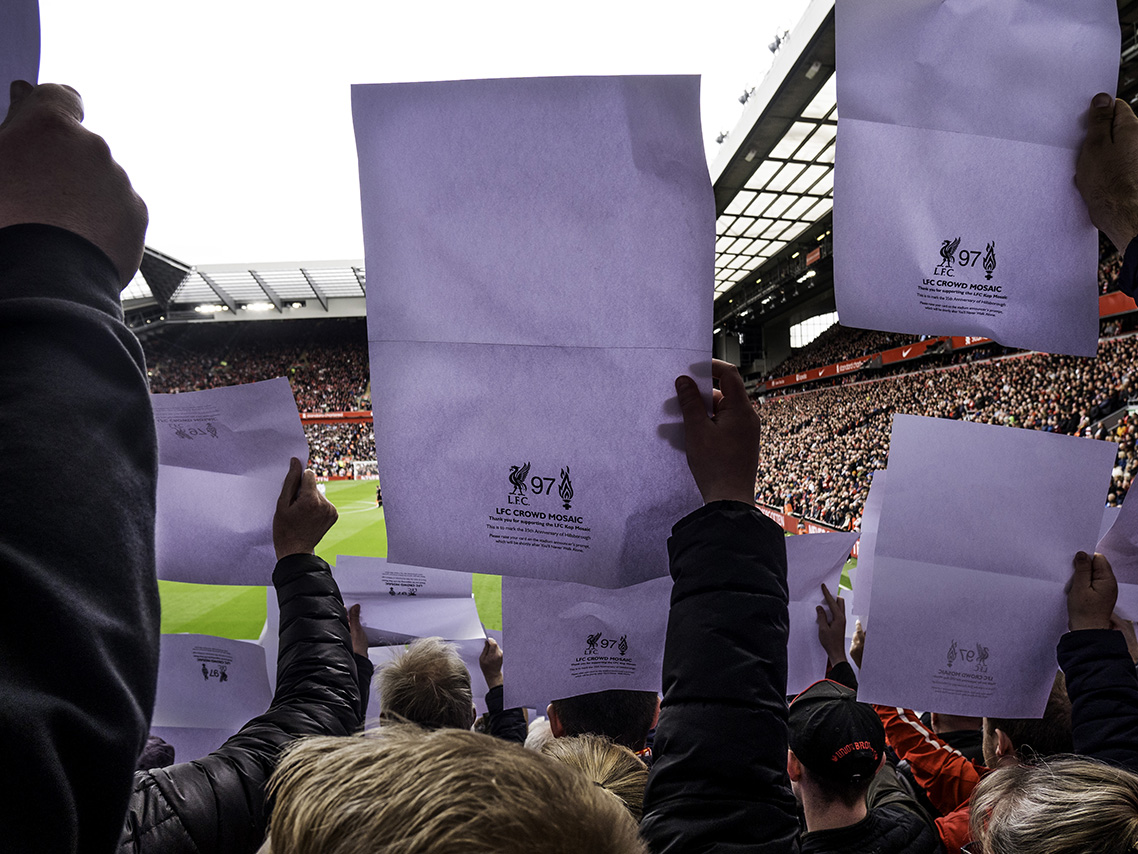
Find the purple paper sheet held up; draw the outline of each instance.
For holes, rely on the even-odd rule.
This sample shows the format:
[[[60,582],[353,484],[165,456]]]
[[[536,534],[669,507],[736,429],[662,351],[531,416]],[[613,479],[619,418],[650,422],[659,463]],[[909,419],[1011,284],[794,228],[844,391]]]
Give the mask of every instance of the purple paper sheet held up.
[[[268,381],[180,394],[151,395],[158,438],[159,464],[156,529],[156,559],[159,579],[188,582],[248,585],[269,585],[276,561],[270,526],[291,456],[307,462],[308,446],[288,381],[282,377]]]
[[[714,204],[700,137],[697,77],[597,77],[493,80],[357,86],[352,91],[368,272],[368,314],[374,419],[391,559],[405,564],[621,586],[668,574],[665,544],[671,526],[700,503],[682,454],[673,380],[681,373],[695,374],[708,394]]]
[[[861,539],[859,547],[858,562],[852,581],[853,591],[847,612],[850,617],[859,617],[864,628],[868,628],[868,620],[871,604],[871,595],[873,579],[873,562],[881,507],[886,486],[886,470],[879,470],[872,473],[871,487],[864,506],[861,523]]]
[[[6,115],[9,104],[9,86],[12,81],[22,79],[33,84],[37,83],[40,57],[40,25],[38,0],[6,0],[0,6],[0,121]]]
[[[831,594],[838,597],[838,584],[843,566],[859,536],[857,532],[828,534],[812,534],[789,537],[786,542],[788,571],[787,576],[789,595],[789,621],[787,694],[796,694],[825,677],[827,657],[819,642],[816,607],[826,603],[819,586],[825,582]]]
[[[902,415],[894,416],[887,480],[875,545],[871,627],[867,632],[858,698],[867,702],[971,716],[1040,717],[1057,668],[1054,649],[1067,624],[1064,588],[1071,575],[1074,553],[1089,549],[1097,537],[1116,447],[1107,442],[992,425]]]
[[[472,594],[472,574],[394,564],[380,558],[340,556],[333,573],[347,605],[361,604],[360,619],[371,646],[403,644],[414,638],[435,636],[450,640],[483,639],[484,635]]]
[[[959,0],[862,0],[837,4],[837,89],[839,113],[834,190],[834,269],[837,310],[844,325],[898,332],[987,336],[1009,346],[1094,357],[1098,337],[1097,235],[1072,179],[1092,95],[1116,87],[1120,38],[1116,0],[1005,0],[996,4]]]
[[[502,589],[504,647],[505,707],[527,707],[543,709],[550,700],[608,690],[661,691],[662,663],[672,583],[670,576],[619,589],[604,589],[571,583],[505,576]]]
[[[1138,620],[1138,497],[1131,501],[1124,501],[1121,509],[1107,508],[1103,518],[1113,517],[1113,525],[1100,539],[1095,550],[1108,558],[1118,582],[1118,597],[1115,611],[1125,619],[1132,621]]]
[[[161,636],[160,661],[156,700],[151,729],[175,747],[177,762],[190,761],[211,752],[253,718],[263,714],[268,708],[272,698],[266,666],[266,651],[256,643],[197,634],[165,634]]]

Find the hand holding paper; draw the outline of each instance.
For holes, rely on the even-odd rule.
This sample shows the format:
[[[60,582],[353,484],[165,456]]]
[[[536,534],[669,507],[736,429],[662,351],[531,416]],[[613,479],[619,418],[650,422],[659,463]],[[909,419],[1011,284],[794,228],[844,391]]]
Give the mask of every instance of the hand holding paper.
[[[1075,180],[1088,209],[1093,224],[1109,237],[1120,253],[1124,253],[1131,240],[1138,235],[1138,120],[1128,103],[1104,93],[1094,96],[1089,114],[1087,135],[1078,157]]]
[[[1112,629],[1112,616],[1118,593],[1118,585],[1108,560],[1102,554],[1096,554],[1092,557],[1080,550],[1074,559],[1074,574],[1067,591],[1067,605],[1069,628],[1073,631],[1088,629]]]
[[[502,667],[503,661],[503,652],[495,639],[487,637],[485,642],[483,650],[479,657],[479,664],[488,688],[491,689],[503,685]]]
[[[311,469],[303,470],[299,459],[293,457],[290,461],[290,467],[284,481],[273,520],[273,544],[278,560],[289,555],[302,553],[313,554],[316,546],[335,522],[338,514],[334,506],[317,490],[315,474]]]
[[[684,375],[676,379],[676,390],[683,416],[686,451],[688,464],[705,503],[721,500],[734,500],[753,505],[759,453],[759,418],[750,403],[741,377],[736,367],[725,361],[712,360],[712,374],[720,383],[720,391],[714,392],[713,414],[708,417],[703,399],[694,380]]]
[[[842,597],[835,598],[829,591],[826,585],[822,583],[821,590],[826,602],[826,607],[816,606],[818,621],[818,639],[827,655],[830,666],[846,661],[845,648],[845,632],[846,628],[845,601]]]

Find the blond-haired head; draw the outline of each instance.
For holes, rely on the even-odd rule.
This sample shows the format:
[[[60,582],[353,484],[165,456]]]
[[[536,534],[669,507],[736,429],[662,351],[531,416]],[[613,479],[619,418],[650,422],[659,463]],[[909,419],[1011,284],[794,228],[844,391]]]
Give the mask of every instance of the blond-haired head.
[[[444,642],[440,637],[416,639],[403,654],[380,666],[375,679],[381,706],[381,718],[385,721],[405,721],[429,728],[448,728],[470,729],[475,719],[470,676],[454,645]]]
[[[1138,844],[1138,775],[1082,757],[1060,757],[1035,765],[1007,765],[992,772],[978,784],[971,798],[971,832],[985,854],[1083,854],[1087,852],[1133,852]]]
[[[647,767],[639,757],[629,749],[600,736],[584,735],[555,739],[542,746],[541,752],[581,772],[597,786],[619,799],[638,823],[642,817],[644,796],[648,773]]]
[[[271,781],[270,791],[275,800],[268,841],[261,851],[273,854],[470,854],[476,852],[574,854],[585,851],[600,854],[646,854],[635,822],[620,802],[583,775],[547,757],[492,737],[455,729],[426,730],[396,726],[358,737],[320,737],[297,740],[287,751]]]

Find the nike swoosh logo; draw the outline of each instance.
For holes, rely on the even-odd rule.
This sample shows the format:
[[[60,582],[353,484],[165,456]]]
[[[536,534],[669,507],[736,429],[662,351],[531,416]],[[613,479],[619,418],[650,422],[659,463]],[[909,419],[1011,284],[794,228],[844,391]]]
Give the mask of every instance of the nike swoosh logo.
[[[906,348],[902,350],[902,358],[906,357],[911,350],[913,348]]]

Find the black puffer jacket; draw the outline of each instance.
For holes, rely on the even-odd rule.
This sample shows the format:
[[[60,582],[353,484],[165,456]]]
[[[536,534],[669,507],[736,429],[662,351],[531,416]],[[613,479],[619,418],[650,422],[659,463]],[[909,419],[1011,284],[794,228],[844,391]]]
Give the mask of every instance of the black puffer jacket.
[[[795,851],[799,825],[787,772],[786,652],[788,628],[785,543],[782,530],[752,507],[736,502],[711,503],[677,523],[668,544],[674,581],[663,667],[664,696],[654,747],[654,761],[647,788],[641,830],[651,849],[658,854],[747,851],[751,854],[780,854]]]
[[[916,854],[941,851],[938,837],[929,824],[912,811],[900,806],[894,805],[875,808],[863,821],[845,827],[807,833],[802,836],[801,854]]]
[[[1061,637],[1057,650],[1058,662],[1066,677],[1067,691],[1072,704],[1072,730],[1076,753],[1098,759],[1138,772],[1138,677],[1122,633],[1111,629],[1090,629],[1068,632]]]
[[[268,711],[251,721],[214,753],[199,760],[136,774],[120,852],[153,852],[157,854],[253,854],[263,841],[268,817],[263,789],[283,746],[300,735],[349,735],[362,725],[361,703],[346,614],[340,593],[325,561],[310,555],[291,555],[279,561],[273,574],[281,615],[276,694]]]

